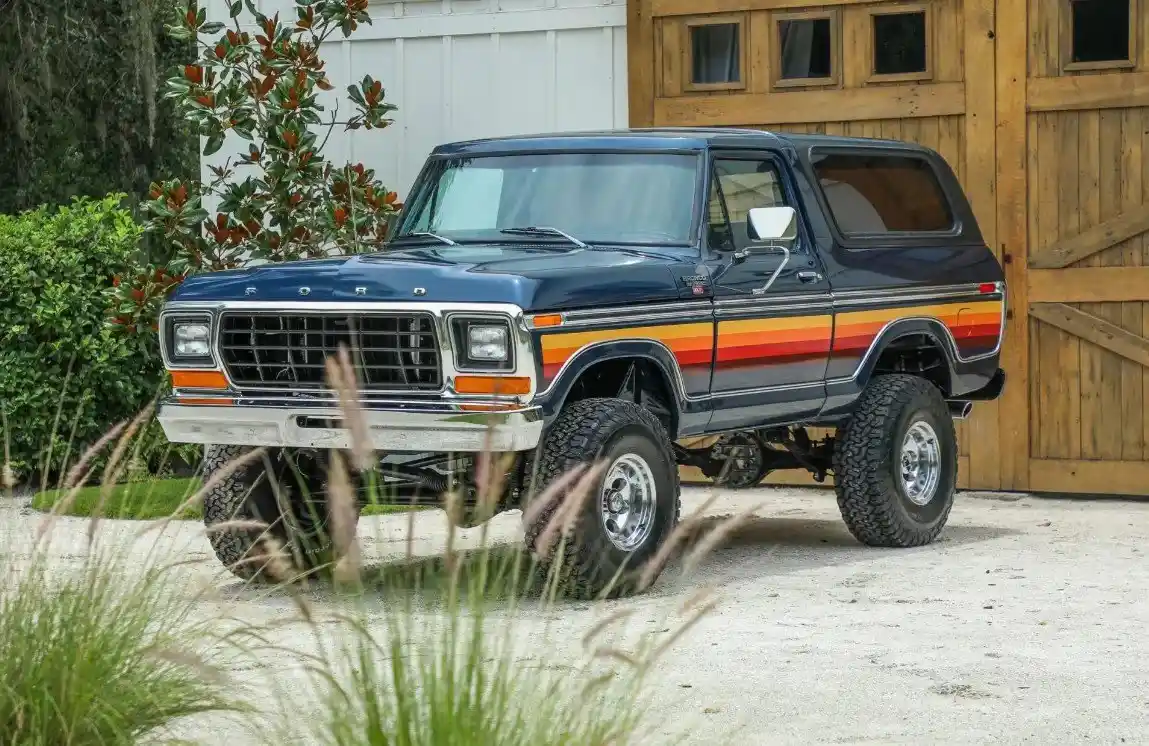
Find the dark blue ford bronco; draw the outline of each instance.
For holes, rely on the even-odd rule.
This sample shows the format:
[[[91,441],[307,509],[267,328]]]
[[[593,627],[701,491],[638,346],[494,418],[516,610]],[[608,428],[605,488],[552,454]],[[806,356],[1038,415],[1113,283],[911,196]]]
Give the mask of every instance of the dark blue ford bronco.
[[[560,560],[574,592],[624,594],[679,520],[679,465],[690,465],[730,487],[752,486],[777,469],[801,469],[833,478],[842,517],[857,540],[876,547],[927,545],[941,532],[954,500],[958,454],[953,419],[967,416],[974,401],[997,399],[1005,383],[999,360],[1005,314],[1004,276],[949,165],[934,151],[908,143],[725,129],[663,129],[503,138],[442,145],[429,155],[383,252],[206,274],[186,280],[163,311],[160,337],[174,386],[159,415],[170,441],[205,444],[209,475],[254,446],[268,447],[268,457],[233,472],[208,494],[204,509],[208,525],[237,518],[264,520],[282,542],[322,546],[324,512],[303,509],[324,494],[325,453],[352,445],[334,393],[325,382],[324,361],[343,344],[351,350],[384,500],[398,504],[439,504],[448,488],[463,496],[456,523],[480,522],[473,474],[483,449],[516,454],[498,510],[514,509],[578,464],[603,461],[606,470],[576,521]],[[242,577],[259,577],[260,534],[242,527],[210,534],[217,557]],[[550,509],[523,528],[531,545],[552,514]],[[282,484],[288,462],[302,484]],[[316,563],[322,550],[295,554]],[[834,433],[813,438],[813,427]]]

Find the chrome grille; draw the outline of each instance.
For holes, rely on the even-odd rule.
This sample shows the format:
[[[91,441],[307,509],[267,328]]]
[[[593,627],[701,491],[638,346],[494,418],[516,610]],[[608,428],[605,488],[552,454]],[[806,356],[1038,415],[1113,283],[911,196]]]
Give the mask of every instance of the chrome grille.
[[[221,318],[219,349],[223,363],[233,383],[238,387],[274,389],[326,389],[325,361],[343,345],[348,347],[360,387],[365,389],[434,391],[441,387],[442,376],[434,320],[429,314],[407,313],[322,314],[318,313],[246,313],[226,312]]]

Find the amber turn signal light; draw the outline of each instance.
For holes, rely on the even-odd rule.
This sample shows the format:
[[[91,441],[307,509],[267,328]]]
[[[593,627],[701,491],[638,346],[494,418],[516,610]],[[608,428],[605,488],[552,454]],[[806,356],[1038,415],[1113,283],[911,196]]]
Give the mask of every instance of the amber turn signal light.
[[[460,376],[455,379],[454,389],[458,394],[508,395],[521,395],[530,393],[531,383],[529,377],[477,376]]]
[[[227,379],[222,372],[211,370],[170,370],[173,388],[185,389],[228,389]]]

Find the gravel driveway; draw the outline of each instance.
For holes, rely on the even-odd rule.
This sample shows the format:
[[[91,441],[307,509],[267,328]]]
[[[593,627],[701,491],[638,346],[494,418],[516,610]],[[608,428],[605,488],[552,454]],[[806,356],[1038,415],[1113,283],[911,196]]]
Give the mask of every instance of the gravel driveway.
[[[708,513],[725,516],[762,502],[758,516],[688,579],[672,567],[646,596],[613,604],[635,607],[632,627],[638,631],[666,625],[666,613],[706,583],[719,588],[722,604],[676,645],[654,676],[653,744],[687,728],[690,743],[776,744],[791,743],[1141,743],[1149,741],[1149,570],[1149,502],[1059,500],[1020,495],[961,494],[940,542],[917,550],[871,550],[857,545],[842,526],[831,491],[774,488],[722,494]],[[289,599],[266,597],[213,574],[210,563],[195,571],[220,588],[221,599],[205,603],[204,614],[218,613],[211,603],[258,622],[290,613]],[[552,662],[574,654],[579,637],[604,611],[586,604],[568,603],[525,620],[550,624]],[[377,517],[361,522],[367,563],[381,565],[404,555],[407,517]],[[0,504],[0,530],[11,532],[3,547],[25,540],[43,518],[11,499]],[[168,527],[160,540],[167,549],[206,556],[208,547],[196,523]],[[445,532],[444,514],[434,511],[416,515],[416,552],[430,554],[440,548]],[[187,733],[202,743],[240,746],[251,737],[224,723],[196,723]],[[87,521],[63,519],[51,550],[65,562],[82,548]],[[490,531],[500,540],[517,540],[518,513],[497,517]],[[684,494],[684,515],[712,492],[694,487]],[[108,521],[103,530],[124,537],[139,527]],[[268,672],[236,671],[254,684]]]

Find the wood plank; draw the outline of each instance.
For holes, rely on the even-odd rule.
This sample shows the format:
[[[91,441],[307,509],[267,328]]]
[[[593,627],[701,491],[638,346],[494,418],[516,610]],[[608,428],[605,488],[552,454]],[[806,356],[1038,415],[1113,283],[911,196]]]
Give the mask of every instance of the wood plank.
[[[1027,85],[1028,111],[1066,111],[1149,106],[1149,72],[1117,72],[1104,74],[1055,77],[1036,77],[1029,80]]]
[[[1056,303],[1032,303],[1030,307],[1030,314],[1040,320],[1084,340],[1115,353],[1127,359],[1149,368],[1149,339],[1125,330],[1112,323],[1064,304]]]
[[[986,242],[1000,259],[997,235],[995,146],[996,142],[995,114],[996,110],[994,33],[996,0],[964,0],[964,41],[946,54],[956,54],[959,49],[964,49],[966,87],[965,92],[965,159],[963,185]],[[965,427],[968,442],[970,466],[967,472],[971,487],[979,489],[997,489],[1001,487],[1001,454],[999,424],[999,403],[995,401],[979,405]]]
[[[654,0],[651,11],[655,17],[668,16],[697,15],[746,11],[791,9],[796,8],[807,9],[813,6],[838,6],[859,5],[871,2],[873,0]]]
[[[1149,461],[1095,461],[1048,459],[1034,459],[1029,466],[1030,489],[1035,492],[1143,496],[1149,480]]]
[[[1122,403],[1121,456],[1122,460],[1139,460],[1144,458],[1145,438],[1145,407],[1144,382],[1149,376],[1149,370],[1128,361],[1123,361],[1121,394]],[[1144,199],[1142,185],[1142,143],[1143,129],[1142,110],[1135,109],[1119,112],[1121,119],[1120,170],[1121,202],[1116,211],[1128,210],[1142,204]],[[1144,323],[1143,302],[1123,302],[1121,306],[1121,326],[1128,331],[1142,334]],[[1145,273],[1141,238],[1135,238],[1125,244],[1124,263],[1127,268],[1126,272]],[[1146,279],[1145,284],[1149,289],[1149,275],[1143,274]],[[1149,300],[1147,296],[1137,301]]]
[[[655,63],[654,24],[651,12],[651,0],[628,0],[627,7],[628,116],[631,127],[648,127],[654,125]]]
[[[1029,266],[1038,269],[1054,269],[1066,267],[1126,241],[1143,233],[1149,231],[1149,205],[1143,205],[1137,208],[1124,212],[1116,217],[1079,233],[1029,257]]]
[[[932,84],[838,90],[789,91],[767,95],[739,94],[724,96],[688,96],[656,99],[654,103],[655,119],[660,125],[679,126],[711,126],[750,125],[766,122],[782,125],[826,122],[828,112],[839,111],[848,112],[853,121],[958,115],[965,110],[965,85],[961,83]]]
[[[1028,274],[1028,289],[1030,302],[1083,303],[1149,302],[1149,267],[1087,267],[1063,269],[1031,269]]]
[[[996,52],[995,80],[996,100],[996,184],[997,244],[1003,261],[1011,309],[1025,309],[1028,305],[1028,288],[1025,278],[1027,260],[1028,222],[1026,218],[1027,162],[1026,80],[1027,72],[1027,0],[998,0],[994,25]],[[1002,489],[1022,490],[1028,486],[1029,424],[1029,361],[1028,320],[1024,312],[1008,313],[1001,362],[1009,381],[999,402],[999,425]]]

